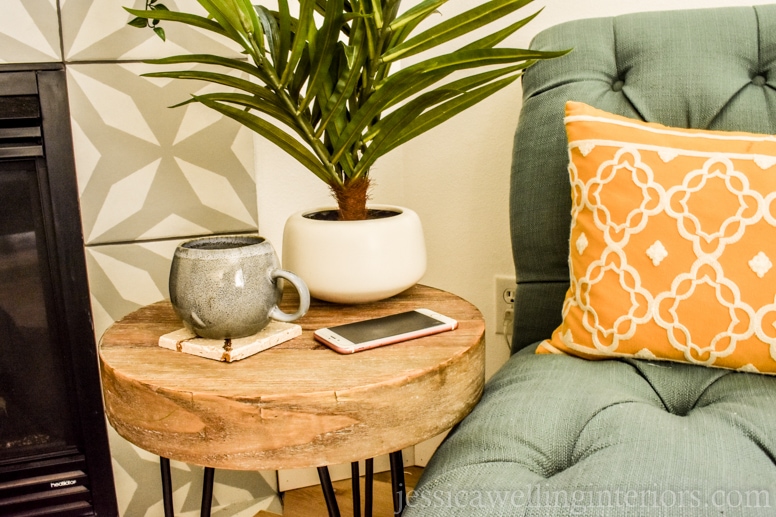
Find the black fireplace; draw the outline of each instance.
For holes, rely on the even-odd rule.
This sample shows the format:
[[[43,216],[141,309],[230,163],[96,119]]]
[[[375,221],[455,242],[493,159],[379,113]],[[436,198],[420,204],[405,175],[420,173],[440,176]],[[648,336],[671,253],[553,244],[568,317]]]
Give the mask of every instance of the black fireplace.
[[[64,70],[61,64],[28,66],[14,65],[0,66],[0,516],[118,516],[99,376],[97,354],[91,317]]]

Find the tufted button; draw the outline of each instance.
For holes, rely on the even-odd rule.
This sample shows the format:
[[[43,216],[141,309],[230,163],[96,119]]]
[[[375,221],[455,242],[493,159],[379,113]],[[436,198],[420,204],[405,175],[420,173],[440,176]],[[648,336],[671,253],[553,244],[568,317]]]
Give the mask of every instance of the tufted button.
[[[620,80],[618,80],[612,84],[612,91],[616,92],[620,92],[623,88],[624,84],[624,81]]]
[[[752,78],[752,83],[757,86],[762,86],[766,84],[766,79],[763,75],[758,75]]]

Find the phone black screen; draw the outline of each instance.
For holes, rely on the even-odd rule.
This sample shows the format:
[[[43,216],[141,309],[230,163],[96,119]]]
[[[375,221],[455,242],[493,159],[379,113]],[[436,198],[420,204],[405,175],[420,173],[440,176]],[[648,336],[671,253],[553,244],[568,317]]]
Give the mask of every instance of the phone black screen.
[[[402,313],[333,327],[329,329],[356,344],[382,338],[434,327],[444,325],[445,323],[416,311],[410,311]]]

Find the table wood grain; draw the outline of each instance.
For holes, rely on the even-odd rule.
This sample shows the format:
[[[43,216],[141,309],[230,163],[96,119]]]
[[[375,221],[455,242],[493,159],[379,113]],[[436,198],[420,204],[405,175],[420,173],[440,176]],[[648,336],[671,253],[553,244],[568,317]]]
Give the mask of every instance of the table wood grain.
[[[167,300],[138,309],[110,327],[100,341],[100,360],[107,419],[121,436],[143,449],[168,458],[208,467],[243,470],[300,468],[345,463],[400,450],[448,430],[470,412],[481,396],[484,380],[484,320],[476,307],[451,293],[419,285],[388,300],[363,305],[338,305],[314,300],[307,316],[297,321],[303,328],[302,336],[240,361],[227,364],[158,347],[158,337],[183,326]],[[339,354],[313,340],[314,329],[387,315],[424,306],[458,320],[457,330],[349,355]],[[289,309],[296,304],[295,293],[286,290],[282,306]]]

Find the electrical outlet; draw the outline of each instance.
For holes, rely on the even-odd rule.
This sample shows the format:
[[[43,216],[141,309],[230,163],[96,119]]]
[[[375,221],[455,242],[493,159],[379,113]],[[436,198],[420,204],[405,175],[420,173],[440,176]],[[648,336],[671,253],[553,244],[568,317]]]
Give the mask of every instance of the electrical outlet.
[[[511,334],[512,323],[516,286],[516,281],[515,277],[499,275],[495,277],[495,297],[496,319],[496,324],[495,328],[496,334],[504,334],[506,328],[506,334]]]

